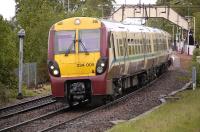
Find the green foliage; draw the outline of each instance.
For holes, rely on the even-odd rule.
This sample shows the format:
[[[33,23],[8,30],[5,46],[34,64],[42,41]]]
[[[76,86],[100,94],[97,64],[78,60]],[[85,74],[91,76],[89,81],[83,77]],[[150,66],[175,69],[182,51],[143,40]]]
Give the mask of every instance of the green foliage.
[[[8,95],[9,97],[9,92],[7,88],[6,90],[6,86],[0,82],[0,104],[8,102],[9,100]]]
[[[114,0],[81,0],[83,1],[77,0],[72,0],[74,1],[70,1],[69,5],[70,9],[69,10],[71,11],[66,14],[70,17],[77,16],[98,17],[99,18],[101,17],[105,17],[110,15],[111,11],[113,8],[112,2],[114,2]],[[66,10],[68,6],[67,3],[69,1],[65,0],[65,5],[66,9],[65,7]],[[66,11],[68,11],[67,9]]]
[[[198,12],[193,13],[194,18],[195,16],[196,22],[196,29],[195,27],[196,31],[196,39],[199,44],[200,44],[200,11]]]
[[[62,5],[56,1],[42,0],[15,0],[18,4],[18,11],[16,16],[17,20],[17,21],[21,27],[25,29],[26,33],[24,48],[24,58],[25,62],[37,62],[38,66],[38,74],[39,80],[47,80],[47,72],[46,67],[47,57],[48,37],[48,33],[51,26],[56,22],[64,18],[65,15],[64,12]],[[42,73],[44,78],[40,78]]]
[[[158,28],[166,31],[171,34],[173,34],[173,26],[169,21],[162,18],[150,18],[149,20],[148,18],[147,25],[148,26]]]
[[[83,2],[77,1],[79,0],[70,1],[70,12],[67,12],[66,7],[69,7],[67,6],[67,2],[66,0],[64,6],[62,2],[63,1],[55,0],[20,0],[16,0],[17,6],[18,7],[17,12],[16,19],[17,17],[17,22],[21,27],[25,29],[26,33],[24,48],[24,58],[25,62],[37,62],[38,66],[38,71],[39,79],[37,80],[47,80],[47,68],[46,70],[47,54],[48,32],[51,26],[52,25],[56,22],[61,20],[65,18],[76,16],[84,16],[101,17],[102,13],[102,7],[97,7],[93,5],[108,5],[108,7],[103,7],[103,14],[107,16],[110,12],[112,8],[112,1],[114,0],[88,0]]]
[[[198,63],[196,57],[199,56],[200,56],[200,49],[198,48],[197,48],[193,51],[192,62],[192,66],[195,66],[197,71],[197,85],[199,85],[200,87],[200,63]]]
[[[14,31],[12,31],[12,27],[7,21],[3,20],[3,18],[4,17],[0,16],[0,52],[0,83],[1,83],[9,88],[15,87],[16,85],[16,79],[13,72],[14,68],[16,68],[17,62],[17,56],[16,39],[16,35]]]

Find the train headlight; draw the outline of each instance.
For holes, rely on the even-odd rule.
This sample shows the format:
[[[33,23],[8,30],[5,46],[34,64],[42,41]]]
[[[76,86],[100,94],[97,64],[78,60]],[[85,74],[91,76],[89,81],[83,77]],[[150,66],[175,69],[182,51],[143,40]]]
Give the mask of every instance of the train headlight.
[[[97,66],[97,73],[99,74],[103,73],[103,67],[99,66],[98,68]]]
[[[74,24],[76,25],[80,25],[81,22],[79,18],[77,18],[76,20],[75,18]]]
[[[53,76],[58,77],[60,77],[60,72],[58,64],[54,61],[49,61],[48,64],[49,73]]]
[[[103,61],[101,64],[101,67],[104,67],[105,65],[105,63]]]
[[[107,65],[107,61],[109,60],[105,57],[100,58],[97,62],[96,69],[96,74],[99,75],[105,72]]]
[[[52,70],[55,68],[52,64],[50,67],[51,71]]]
[[[55,69],[54,71],[53,69],[53,74],[57,76],[59,73],[59,71]]]

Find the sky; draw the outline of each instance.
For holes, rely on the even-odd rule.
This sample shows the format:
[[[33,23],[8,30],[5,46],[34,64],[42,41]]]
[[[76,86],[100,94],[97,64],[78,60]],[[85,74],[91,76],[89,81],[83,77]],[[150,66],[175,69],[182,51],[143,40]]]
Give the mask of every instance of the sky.
[[[2,15],[5,19],[10,20],[15,14],[15,0],[0,0],[0,15]]]
[[[0,15],[2,15],[5,19],[10,20],[15,14],[15,0],[0,0]],[[115,0],[117,4],[135,4],[139,3],[140,0]],[[141,3],[147,4],[151,3],[152,4],[156,4],[154,3],[158,0],[141,0]]]

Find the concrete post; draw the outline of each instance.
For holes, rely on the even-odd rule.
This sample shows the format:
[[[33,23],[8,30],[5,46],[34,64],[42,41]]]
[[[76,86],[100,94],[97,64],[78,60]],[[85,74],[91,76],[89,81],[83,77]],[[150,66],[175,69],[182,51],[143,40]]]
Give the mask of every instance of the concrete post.
[[[23,69],[23,42],[25,35],[25,30],[24,29],[20,29],[19,33],[18,31],[18,36],[20,40],[19,47],[19,83],[18,90],[18,94],[17,98],[20,99],[24,98],[23,97],[22,92],[22,83]]]
[[[196,67],[193,66],[192,71],[192,78],[193,90],[195,90],[196,86]]]

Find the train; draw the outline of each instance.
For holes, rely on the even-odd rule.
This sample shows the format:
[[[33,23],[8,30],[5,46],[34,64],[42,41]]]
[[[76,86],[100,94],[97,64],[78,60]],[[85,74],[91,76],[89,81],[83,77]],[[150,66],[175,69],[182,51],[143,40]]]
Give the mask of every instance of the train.
[[[57,99],[66,102],[71,106],[77,103],[82,104],[82,103],[91,104],[94,102],[109,100],[122,96],[128,89],[140,87],[145,85],[152,80],[164,73],[171,64],[171,44],[172,38],[170,34],[162,30],[142,25],[125,24],[123,23],[89,17],[73,17],[65,19],[54,24],[49,30],[48,45],[48,68],[51,84],[52,95]]]

